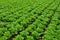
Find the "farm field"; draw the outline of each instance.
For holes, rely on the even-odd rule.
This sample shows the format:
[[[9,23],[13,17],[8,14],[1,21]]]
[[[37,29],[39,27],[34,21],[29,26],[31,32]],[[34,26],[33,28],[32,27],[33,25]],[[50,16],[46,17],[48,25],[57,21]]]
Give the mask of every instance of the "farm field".
[[[60,40],[60,0],[0,0],[0,40]]]

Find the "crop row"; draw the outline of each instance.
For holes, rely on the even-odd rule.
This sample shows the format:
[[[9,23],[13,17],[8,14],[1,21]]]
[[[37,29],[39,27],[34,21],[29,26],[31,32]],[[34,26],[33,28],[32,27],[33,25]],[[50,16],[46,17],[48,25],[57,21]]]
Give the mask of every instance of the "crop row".
[[[60,38],[60,13],[56,12],[55,13],[52,20],[51,19],[51,23],[49,24],[47,29],[46,30],[45,34],[43,38],[43,40],[60,40],[59,36]]]
[[[23,1],[22,0],[19,0],[17,1],[16,0],[12,2],[12,0],[9,1],[6,1],[6,3],[4,2],[4,3],[2,2],[1,5],[0,5],[1,7],[0,8],[1,10],[0,10],[0,40],[38,40],[40,36],[46,27],[47,24],[48,24],[49,20],[51,20],[51,18],[54,13],[54,12],[49,10],[49,8],[51,9],[51,6],[55,5],[54,7],[53,10],[57,7],[58,4],[59,4],[59,1],[58,0],[52,0],[52,1],[51,0],[47,1],[47,0],[44,1],[44,0],[41,1],[40,0],[34,0],[32,1],[32,0],[28,0],[26,1],[26,0]],[[54,19],[55,16],[58,16],[56,12],[55,16],[53,17],[53,20],[52,20],[53,22],[51,24],[54,23],[54,20],[56,20]],[[58,2],[57,4],[56,2]],[[55,3],[56,3],[56,6]],[[2,4],[4,4],[2,5]],[[5,5],[3,6],[3,5]],[[48,9],[46,10],[46,9]],[[13,36],[15,36],[13,37]],[[6,4],[7,4],[7,5]],[[60,19],[60,18],[59,18]],[[48,30],[48,29],[47,30]],[[48,32],[47,32],[48,33]],[[46,34],[47,35],[47,34]],[[45,36],[44,36],[45,37]],[[12,38],[12,39],[11,39]]]

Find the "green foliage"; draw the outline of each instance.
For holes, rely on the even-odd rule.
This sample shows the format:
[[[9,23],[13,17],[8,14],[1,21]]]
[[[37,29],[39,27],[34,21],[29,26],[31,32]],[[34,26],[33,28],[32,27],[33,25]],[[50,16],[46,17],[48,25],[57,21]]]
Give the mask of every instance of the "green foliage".
[[[35,31],[33,31],[32,34],[33,37],[38,38],[40,34],[41,33],[39,33]]]
[[[24,40],[24,37],[18,35],[15,39],[14,37],[14,40]]]
[[[27,31],[23,31],[19,33],[21,34],[20,35],[25,37],[26,36],[29,34]]]
[[[27,36],[27,39],[25,40],[33,40],[35,39],[31,36]]]
[[[0,0],[0,40],[60,40],[60,0]]]

